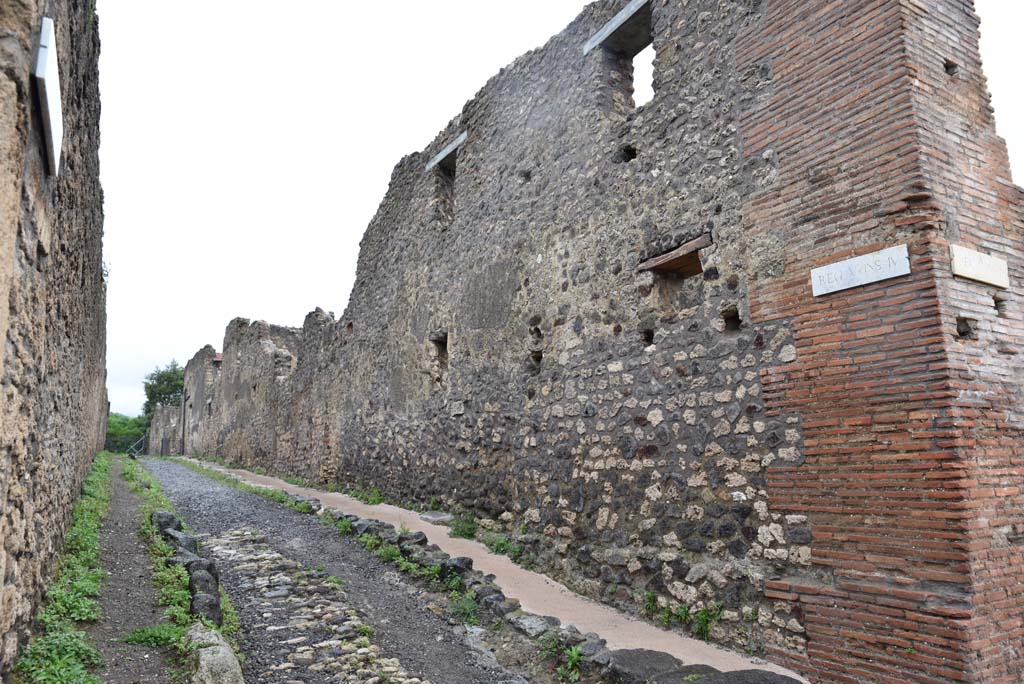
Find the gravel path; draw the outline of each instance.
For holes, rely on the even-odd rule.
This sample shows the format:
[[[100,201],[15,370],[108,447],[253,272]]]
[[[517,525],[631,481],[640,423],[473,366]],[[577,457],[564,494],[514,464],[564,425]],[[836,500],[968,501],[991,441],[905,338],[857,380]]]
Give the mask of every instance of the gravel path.
[[[399,658],[404,668],[413,675],[441,684],[498,684],[523,680],[481,656],[442,618],[430,611],[424,592],[360,547],[354,540],[320,524],[313,516],[301,514],[249,493],[239,491],[205,477],[181,465],[166,461],[148,460],[143,463],[157,479],[185,522],[198,534],[221,536],[249,528],[264,536],[272,550],[309,568],[319,568],[342,580],[350,604],[364,614],[364,621],[377,631],[372,641],[388,656]],[[278,637],[266,634],[266,616],[246,595],[244,584],[228,573],[221,580],[239,609],[242,627],[239,643],[247,658],[245,665],[247,680],[254,681],[280,657]],[[317,681],[314,677],[296,681]]]
[[[103,655],[103,665],[96,673],[108,684],[160,684],[170,681],[168,663],[161,652],[149,647],[124,644],[120,639],[135,629],[155,626],[161,622],[163,610],[157,606],[156,590],[152,582],[151,560],[139,532],[140,516],[138,498],[128,488],[121,476],[123,462],[115,458],[112,466],[110,507],[101,529],[100,554],[102,565],[109,575],[103,582],[99,601],[102,613],[101,619],[87,628],[90,640]]]

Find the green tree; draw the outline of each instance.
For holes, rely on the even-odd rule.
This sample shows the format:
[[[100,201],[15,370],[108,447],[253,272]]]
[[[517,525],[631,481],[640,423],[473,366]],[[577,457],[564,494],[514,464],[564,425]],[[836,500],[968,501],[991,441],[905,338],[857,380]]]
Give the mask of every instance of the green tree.
[[[110,413],[108,421],[108,429],[105,448],[109,452],[124,453],[146,433],[147,423],[145,416],[131,417],[116,413]]]
[[[184,380],[184,368],[178,365],[173,359],[165,368],[158,368],[145,377],[144,386],[146,397],[143,411],[147,426],[150,424],[156,405],[175,406],[180,405],[183,392]]]

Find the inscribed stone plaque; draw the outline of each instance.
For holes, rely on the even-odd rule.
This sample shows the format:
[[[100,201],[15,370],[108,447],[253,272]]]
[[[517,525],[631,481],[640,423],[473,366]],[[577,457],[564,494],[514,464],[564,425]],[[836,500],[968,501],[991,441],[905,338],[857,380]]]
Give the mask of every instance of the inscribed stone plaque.
[[[952,268],[954,275],[996,286],[1005,289],[1009,287],[1009,276],[1007,262],[1003,259],[985,254],[959,245],[950,245]]]
[[[811,273],[813,295],[817,297],[843,290],[905,275],[911,272],[907,245],[901,245],[813,269]]]

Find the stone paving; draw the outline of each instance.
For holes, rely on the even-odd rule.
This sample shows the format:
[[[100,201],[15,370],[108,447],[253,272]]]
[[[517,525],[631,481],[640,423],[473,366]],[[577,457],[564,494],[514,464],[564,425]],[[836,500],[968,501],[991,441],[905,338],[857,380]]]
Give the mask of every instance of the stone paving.
[[[276,645],[277,663],[259,674],[260,682],[295,684],[316,681],[357,682],[361,684],[431,684],[406,672],[397,659],[388,657],[372,641],[373,630],[361,620],[359,612],[349,604],[345,590],[336,579],[319,570],[310,570],[272,550],[262,535],[250,529],[239,529],[223,535],[205,538],[204,545],[225,575],[234,575],[241,590],[236,600],[240,609],[257,609],[265,621],[260,627],[266,632],[266,643]]]

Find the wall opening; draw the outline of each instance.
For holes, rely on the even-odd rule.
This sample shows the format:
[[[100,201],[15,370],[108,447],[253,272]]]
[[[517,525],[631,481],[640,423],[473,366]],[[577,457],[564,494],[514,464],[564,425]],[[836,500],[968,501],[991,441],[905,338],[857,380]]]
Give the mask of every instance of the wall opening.
[[[648,0],[633,0],[586,42],[583,49],[585,55],[599,47],[610,59],[620,72],[622,86],[629,91],[624,94],[630,97],[635,107],[642,107],[655,97],[654,78],[655,49],[653,43],[652,3]]]
[[[646,347],[654,344],[655,338],[655,332],[654,328],[650,327],[646,327],[641,329],[641,337]]]
[[[464,131],[452,142],[435,155],[425,167],[425,171],[433,176],[435,194],[434,201],[436,218],[447,224],[454,220],[456,205],[456,184],[459,148],[467,140],[467,135]]]
[[[1007,318],[1007,299],[1002,294],[995,294],[993,297],[994,304],[997,314],[1000,318]]]
[[[434,331],[429,336],[429,340],[433,349],[433,379],[442,389],[447,384],[449,367],[449,344],[447,331]]]
[[[944,63],[944,67],[946,72],[949,76],[955,76],[959,74],[960,67],[957,63],[951,60],[947,59]]]
[[[438,165],[435,170],[435,199],[439,217],[446,222],[451,222],[455,215],[455,186],[457,167],[457,150]]]
[[[633,97],[634,105],[638,108],[644,106],[654,98],[654,65],[656,55],[653,42],[633,57]]]
[[[617,150],[613,158],[613,163],[628,163],[637,158],[638,154],[636,147],[630,144],[625,144]]]
[[[964,317],[957,317],[956,321],[957,329],[957,334],[960,339],[974,340],[978,340],[977,321],[978,320]]]
[[[722,311],[722,316],[725,332],[738,332],[741,328],[742,324],[742,320],[737,307],[731,306]]]
[[[447,370],[449,362],[448,341],[448,336],[446,331],[440,331],[431,334],[430,341],[434,347],[435,357],[442,370]]]

